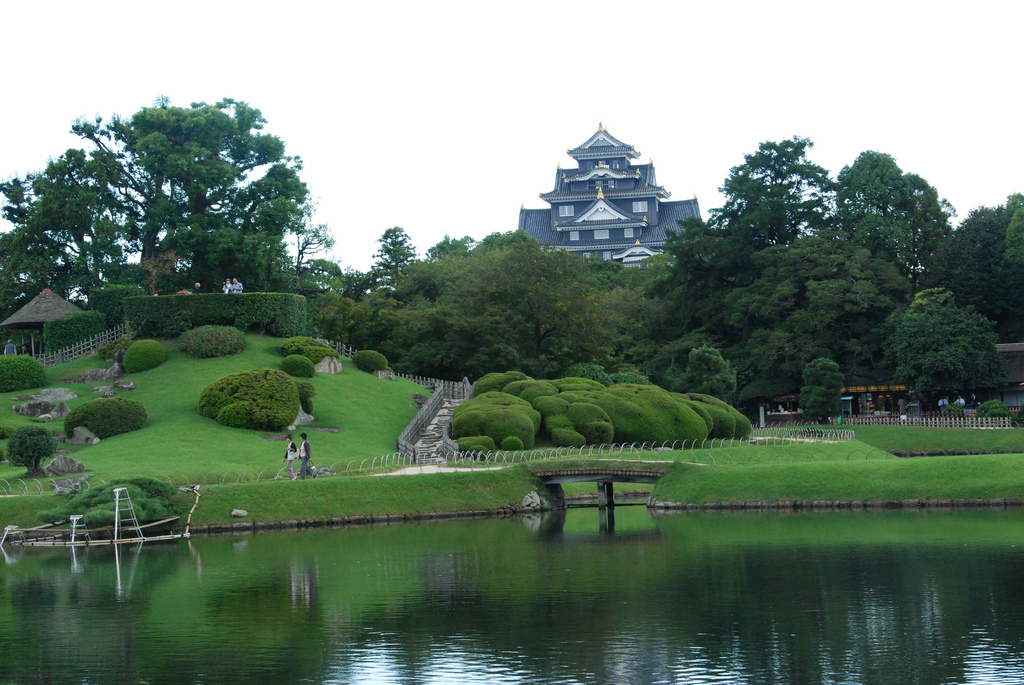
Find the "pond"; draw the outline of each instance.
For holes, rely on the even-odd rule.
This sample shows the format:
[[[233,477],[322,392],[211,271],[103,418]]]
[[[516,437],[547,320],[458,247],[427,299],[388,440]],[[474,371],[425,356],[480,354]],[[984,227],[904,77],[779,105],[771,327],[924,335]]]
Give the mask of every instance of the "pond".
[[[652,517],[644,507],[620,506],[602,518],[596,508],[527,519],[484,519],[238,536],[202,537],[135,548],[5,548],[0,587],[0,683],[614,683],[987,683],[1024,681],[1024,515],[1022,511],[734,513],[684,513]]]

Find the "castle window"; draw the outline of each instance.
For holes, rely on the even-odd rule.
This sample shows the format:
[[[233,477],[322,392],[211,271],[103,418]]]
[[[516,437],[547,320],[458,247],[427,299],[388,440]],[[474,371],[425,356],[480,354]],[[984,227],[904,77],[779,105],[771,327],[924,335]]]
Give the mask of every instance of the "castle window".
[[[599,189],[603,187],[603,181],[599,180],[589,181],[589,187],[591,190],[595,190]]]
[[[612,259],[611,258],[612,253],[610,251],[607,251],[603,252],[603,259],[608,260]]]
[[[607,181],[607,186],[609,189],[613,189],[615,186],[615,182],[614,180],[611,180]]]
[[[648,211],[648,201],[634,201],[632,205],[634,213],[644,212]]]
[[[634,229],[632,228],[625,228],[624,231],[624,237],[626,238],[630,238],[634,237]]]
[[[591,253],[587,252],[585,252],[581,255],[585,258],[589,258],[591,255]]]
[[[594,231],[594,240],[605,239],[609,238],[609,229],[599,229]]]
[[[579,232],[577,231],[570,231],[569,236],[570,241],[578,241],[579,239]]]
[[[574,215],[574,206],[570,205],[563,205],[559,207],[559,217],[570,217]]]

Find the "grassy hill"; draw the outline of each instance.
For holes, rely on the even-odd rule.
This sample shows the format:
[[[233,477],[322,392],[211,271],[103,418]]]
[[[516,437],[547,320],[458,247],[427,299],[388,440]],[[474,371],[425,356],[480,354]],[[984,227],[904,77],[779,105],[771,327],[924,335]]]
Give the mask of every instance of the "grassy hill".
[[[136,383],[137,389],[118,394],[142,402],[148,413],[148,425],[140,431],[116,436],[89,447],[68,446],[96,477],[106,480],[127,475],[161,476],[234,473],[264,470],[271,476],[281,467],[285,443],[260,439],[261,432],[224,427],[196,412],[200,392],[210,383],[230,373],[257,368],[277,368],[282,358],[277,348],[283,340],[250,333],[245,352],[224,358],[196,359],[179,352],[174,341],[166,341],[167,361],[157,368],[123,377]],[[315,427],[342,428],[342,433],[309,432],[315,465],[345,464],[395,451],[395,440],[417,411],[411,404],[411,394],[424,391],[420,386],[400,378],[393,382],[359,371],[346,359],[341,375],[318,375],[312,380],[317,392],[314,402]],[[72,408],[100,395],[92,390],[97,384],[67,384],[66,379],[82,375],[87,369],[108,365],[94,356],[48,369],[52,387],[68,387],[80,396],[66,403]],[[35,393],[35,389],[6,394],[0,403],[0,424],[15,426],[27,425],[32,421],[11,412],[12,397]],[[25,469],[4,463],[0,464],[0,478],[11,480],[25,476]],[[60,419],[47,426],[56,432],[64,430]]]

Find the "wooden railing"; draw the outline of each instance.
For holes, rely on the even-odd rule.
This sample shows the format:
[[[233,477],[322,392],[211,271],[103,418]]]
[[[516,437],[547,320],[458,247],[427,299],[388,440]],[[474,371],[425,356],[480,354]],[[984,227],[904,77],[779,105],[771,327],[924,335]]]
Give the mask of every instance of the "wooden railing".
[[[45,367],[49,367],[86,356],[96,351],[103,343],[127,336],[127,327],[122,324],[90,338],[55,352],[37,355],[34,356]]]
[[[881,416],[863,415],[845,416],[841,419],[844,425],[870,425],[909,426],[943,428],[1012,428],[1012,421],[1011,417],[980,418],[972,415],[938,414],[898,414],[896,415]]]

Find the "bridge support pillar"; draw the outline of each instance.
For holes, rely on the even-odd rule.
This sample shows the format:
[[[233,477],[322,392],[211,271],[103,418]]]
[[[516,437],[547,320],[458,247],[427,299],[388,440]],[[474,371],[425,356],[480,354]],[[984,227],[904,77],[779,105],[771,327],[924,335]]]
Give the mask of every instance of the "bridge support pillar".
[[[614,507],[613,490],[613,481],[598,481],[597,484],[598,488],[597,499],[599,508],[608,507]]]

